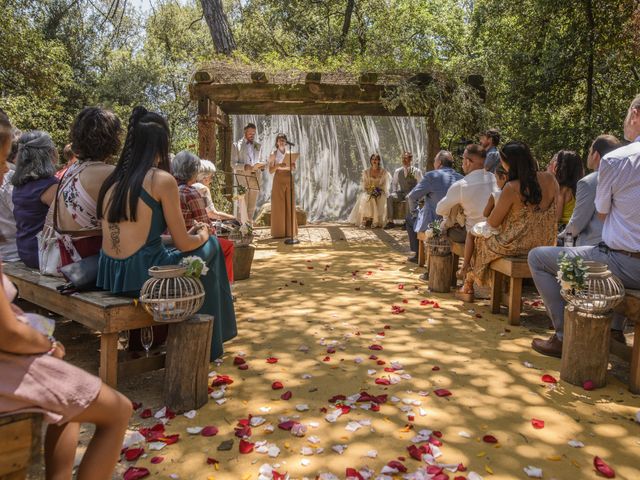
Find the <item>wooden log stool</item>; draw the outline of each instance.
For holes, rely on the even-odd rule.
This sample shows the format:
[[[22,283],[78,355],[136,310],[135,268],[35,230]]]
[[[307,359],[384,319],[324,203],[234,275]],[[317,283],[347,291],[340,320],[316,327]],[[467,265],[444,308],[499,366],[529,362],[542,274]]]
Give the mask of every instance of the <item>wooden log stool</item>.
[[[246,245],[236,245],[234,251],[233,264],[234,281],[249,279],[250,273],[256,247],[250,243]]]
[[[571,384],[581,386],[588,380],[592,381],[596,388],[603,387],[606,383],[606,376],[608,364],[612,315],[591,315],[580,312],[572,306],[566,306],[564,312],[564,330],[560,377]]]
[[[167,350],[165,367],[164,396],[165,405],[178,413],[200,408],[208,402],[208,378],[214,317],[207,315],[197,315],[187,320],[170,324],[168,337],[166,345]]]
[[[428,281],[429,288],[432,292],[441,293],[446,293],[450,292],[451,285],[452,259],[451,253],[444,255],[429,255],[429,283]]]
[[[21,413],[0,417],[0,480],[25,480],[30,473],[30,478],[41,478],[42,462],[41,454],[42,444],[42,414],[34,413]]]

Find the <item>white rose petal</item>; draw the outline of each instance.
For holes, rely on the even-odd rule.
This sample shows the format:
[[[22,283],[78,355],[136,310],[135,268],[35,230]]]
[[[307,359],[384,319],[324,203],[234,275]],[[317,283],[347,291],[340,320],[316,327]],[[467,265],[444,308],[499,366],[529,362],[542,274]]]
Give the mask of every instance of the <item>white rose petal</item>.
[[[153,450],[155,451],[163,449],[167,444],[163,442],[150,442],[146,445],[148,446],[149,450]]]
[[[222,405],[222,404],[226,403],[227,399],[225,398],[221,398],[223,399],[216,400],[216,402],[218,405]]]
[[[128,448],[133,445],[138,443],[142,443],[146,441],[145,437],[137,431],[127,431],[126,435],[123,441],[123,448]]]
[[[530,362],[526,361],[522,363],[524,364],[523,365],[527,368],[535,368],[533,364]]]
[[[309,456],[314,454],[314,450],[311,448],[306,446],[301,448],[301,452],[300,453],[305,456]]]
[[[296,410],[301,412],[310,410],[309,409],[309,406],[306,404],[300,404],[296,405]]]
[[[457,434],[461,437],[466,438],[471,438],[471,434],[465,431],[461,431]]]
[[[347,431],[354,432],[358,430],[363,427],[357,422],[352,422],[354,421],[350,422],[349,422],[345,428]]]
[[[470,473],[469,471],[468,477],[467,475],[468,480],[483,480],[483,477],[477,473],[473,471],[471,471]]]
[[[166,415],[167,408],[165,407],[163,407],[155,413],[154,416],[157,419],[164,418]]]
[[[316,444],[320,443],[320,438],[319,438],[316,436],[311,436],[307,438],[307,440],[309,443]]]
[[[195,435],[200,434],[200,433],[203,429],[203,427],[196,426],[194,427],[187,427],[186,431],[190,434],[193,435]]]
[[[364,360],[360,357],[356,357],[354,360],[355,363],[357,364],[361,364],[363,361]]]
[[[524,467],[524,471],[527,475],[528,476],[532,478],[541,478],[543,477],[542,470],[543,469],[532,466],[527,466],[529,467]]]
[[[302,466],[306,466],[310,465],[310,460],[308,459],[302,459],[300,463]]]
[[[367,457],[372,458],[377,458],[378,454],[379,453],[375,450],[369,450],[366,455]]]
[[[272,444],[268,446],[268,456],[272,458],[276,458],[279,455],[280,451],[280,450],[276,445]]]
[[[585,444],[577,440],[570,440],[568,443],[568,445],[574,448],[583,448]]]
[[[334,445],[333,447],[332,445],[332,450],[336,452],[341,455],[342,455],[345,450],[346,450],[348,446],[346,445]]]
[[[192,419],[196,416],[196,410],[191,410],[187,412],[186,411],[183,415],[187,418]]]
[[[376,372],[376,370],[374,369],[369,369],[368,371],[367,369],[367,374],[370,375],[374,375]]]
[[[640,423],[640,411],[638,411],[635,416],[635,421],[638,423]]]
[[[263,413],[269,413],[271,411],[271,407],[260,407],[259,411],[260,410]]]
[[[266,420],[265,418],[258,416],[254,417],[252,417],[250,421],[250,425],[253,427],[256,427],[262,425]]]

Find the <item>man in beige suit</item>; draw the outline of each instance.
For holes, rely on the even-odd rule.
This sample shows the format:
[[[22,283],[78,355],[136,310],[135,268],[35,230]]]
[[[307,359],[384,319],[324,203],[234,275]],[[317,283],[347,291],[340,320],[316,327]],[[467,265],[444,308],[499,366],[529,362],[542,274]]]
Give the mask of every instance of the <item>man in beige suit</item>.
[[[231,155],[231,164],[234,171],[238,175],[238,185],[245,187],[246,190],[245,195],[236,200],[236,217],[243,223],[248,223],[253,225],[253,219],[256,207],[256,201],[260,190],[248,189],[251,183],[254,187],[256,182],[260,186],[262,173],[266,165],[261,160],[261,145],[255,141],[256,131],[256,126],[249,122],[244,128],[244,135],[242,139],[233,144]],[[255,177],[255,182],[244,176]]]

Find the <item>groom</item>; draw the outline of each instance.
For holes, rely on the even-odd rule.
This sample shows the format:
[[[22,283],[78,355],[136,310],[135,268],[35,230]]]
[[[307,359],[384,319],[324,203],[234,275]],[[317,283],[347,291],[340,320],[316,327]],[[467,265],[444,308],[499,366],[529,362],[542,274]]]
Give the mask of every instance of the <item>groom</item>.
[[[247,223],[253,226],[253,219],[259,190],[249,189],[249,177],[254,177],[259,187],[261,183],[261,174],[264,169],[264,163],[260,162],[261,145],[255,141],[256,131],[256,126],[252,123],[248,123],[244,128],[244,135],[242,139],[233,144],[231,152],[231,164],[234,171],[238,176],[238,185],[245,188],[247,191],[236,200],[236,216],[242,224]],[[255,182],[251,181],[251,182],[255,188]]]

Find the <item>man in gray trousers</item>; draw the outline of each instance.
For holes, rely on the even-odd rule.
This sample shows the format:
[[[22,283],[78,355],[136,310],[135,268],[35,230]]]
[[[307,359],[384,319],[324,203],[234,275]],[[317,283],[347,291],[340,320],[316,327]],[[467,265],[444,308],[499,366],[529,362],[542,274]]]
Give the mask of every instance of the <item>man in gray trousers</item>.
[[[539,247],[530,251],[528,261],[535,284],[543,299],[556,331],[549,339],[533,339],[532,348],[543,355],[561,357],[562,352],[564,301],[560,294],[560,286],[556,279],[558,257],[563,251],[570,255],[607,264],[611,272],[619,278],[625,287],[633,289],[640,289],[640,204],[640,94],[630,104],[624,123],[625,138],[632,143],[611,152],[601,160],[598,175],[598,182],[595,199],[595,207],[603,221],[602,242],[597,246],[590,246],[569,248],[557,247]],[[624,342],[623,328],[624,320],[622,316],[615,314],[612,326],[612,339]]]

